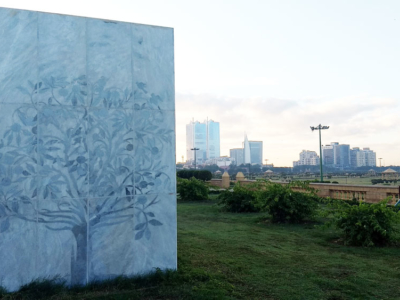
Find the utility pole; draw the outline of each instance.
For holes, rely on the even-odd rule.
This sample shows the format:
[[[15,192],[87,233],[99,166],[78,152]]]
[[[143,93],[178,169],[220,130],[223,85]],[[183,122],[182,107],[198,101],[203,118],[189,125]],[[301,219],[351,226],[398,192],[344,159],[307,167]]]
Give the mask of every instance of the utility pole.
[[[322,153],[321,136],[321,130],[329,129],[329,126],[323,126],[320,124],[316,127],[310,126],[311,130],[313,131],[318,129],[319,131],[319,138],[320,156],[320,174],[321,184],[323,181],[323,174],[322,157]]]
[[[190,149],[194,151],[194,154],[195,168],[196,171],[197,167],[196,165],[197,163],[196,156],[196,151],[201,149],[197,148],[192,148]]]
[[[378,158],[380,162],[380,168],[381,166],[381,162],[382,158]]]

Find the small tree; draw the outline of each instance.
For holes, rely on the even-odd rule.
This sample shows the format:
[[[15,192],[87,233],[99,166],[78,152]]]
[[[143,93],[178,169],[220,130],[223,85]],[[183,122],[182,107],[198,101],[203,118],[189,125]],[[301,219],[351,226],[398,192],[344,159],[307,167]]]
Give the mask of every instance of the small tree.
[[[207,200],[208,198],[208,187],[202,181],[193,177],[189,179],[184,179],[178,178],[178,180],[177,191],[179,195],[181,200],[192,201]]]
[[[256,193],[259,187],[254,185],[244,186],[239,185],[241,184],[236,184],[233,189],[233,191],[227,190],[223,191],[218,197],[219,202],[218,205],[221,205],[223,210],[231,212],[237,212],[235,213],[246,212],[257,212],[261,210],[256,206]]]
[[[395,224],[400,222],[400,213],[395,212],[393,208],[387,205],[389,200],[389,198],[378,203],[372,204],[361,202],[357,205],[351,205],[343,201],[334,201],[329,205],[334,208],[333,217],[332,221],[327,223],[328,226],[333,225],[342,231],[345,245],[361,246],[365,247],[374,246],[382,246],[390,244],[394,239],[394,235],[396,231]]]
[[[267,182],[265,189],[258,192],[257,199],[257,206],[263,211],[267,212],[271,215],[273,223],[299,223],[308,218],[314,218],[318,204],[315,190],[309,187],[307,183],[298,182],[294,182],[284,185]],[[295,187],[303,189],[303,192],[293,191]]]

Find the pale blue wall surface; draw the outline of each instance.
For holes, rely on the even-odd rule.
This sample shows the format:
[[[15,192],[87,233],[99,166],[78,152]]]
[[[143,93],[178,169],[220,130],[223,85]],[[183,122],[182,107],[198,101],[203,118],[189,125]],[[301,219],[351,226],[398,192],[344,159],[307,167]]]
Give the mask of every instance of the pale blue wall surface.
[[[71,284],[84,284],[92,280],[149,272],[157,268],[176,268],[176,209],[175,142],[174,67],[173,29],[119,22],[0,8],[0,265],[0,285],[12,291],[36,278],[59,276]]]

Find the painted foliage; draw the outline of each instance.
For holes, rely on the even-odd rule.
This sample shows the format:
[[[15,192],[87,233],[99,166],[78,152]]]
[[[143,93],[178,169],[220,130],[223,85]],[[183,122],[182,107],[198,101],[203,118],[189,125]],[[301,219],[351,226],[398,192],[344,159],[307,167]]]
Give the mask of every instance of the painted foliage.
[[[7,66],[0,79],[1,96],[0,159],[0,237],[0,253],[10,258],[1,262],[0,284],[11,290],[37,277],[49,277],[58,275],[72,284],[83,284],[91,280],[145,272],[155,267],[176,268],[176,246],[174,120],[173,99],[173,75],[173,56],[157,56],[169,68],[153,70],[157,63],[151,61],[155,51],[166,51],[155,47],[151,36],[154,27],[38,13],[1,9],[8,26],[12,20],[16,25],[9,30],[23,29],[36,20],[39,31],[36,51],[28,54],[37,60],[38,73],[26,76],[24,68],[12,69],[12,60],[1,62]],[[48,27],[53,24],[56,29],[67,32],[64,39],[76,39],[72,46]],[[86,60],[86,67],[70,68],[69,64]],[[27,272],[19,274],[23,270],[11,265],[16,261],[27,267]],[[21,235],[25,239],[18,249],[14,245]],[[9,80],[14,76],[20,80],[19,86]],[[17,34],[13,43],[23,42],[24,35],[20,41]],[[118,53],[127,61],[116,61]],[[157,243],[163,244],[165,249],[157,250]],[[68,61],[58,61],[61,54]],[[172,38],[166,47],[173,48]],[[170,241],[164,240],[163,235],[169,236]],[[125,49],[125,54],[118,52],[120,48]],[[78,31],[84,27],[86,35]],[[77,75],[77,70],[88,71]],[[117,30],[120,36],[112,36]]]

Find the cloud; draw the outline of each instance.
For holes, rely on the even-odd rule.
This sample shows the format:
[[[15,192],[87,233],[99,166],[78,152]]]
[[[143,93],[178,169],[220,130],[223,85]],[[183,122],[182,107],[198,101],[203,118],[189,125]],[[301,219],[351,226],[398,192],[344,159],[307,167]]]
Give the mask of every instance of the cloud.
[[[250,140],[262,140],[264,144],[264,159],[268,158],[271,163],[282,166],[291,166],[293,161],[298,159],[298,155],[303,149],[312,150],[319,152],[318,141],[318,134],[311,132],[310,127],[320,124],[330,126],[329,130],[324,131],[322,136],[323,144],[327,144],[335,141],[355,147],[368,147],[377,152],[377,156],[386,158],[386,164],[400,164],[398,153],[400,141],[400,123],[397,115],[400,108],[399,99],[387,98],[378,98],[362,95],[333,99],[284,99],[261,97],[252,98],[224,97],[211,94],[192,94],[176,93],[177,150],[177,156],[180,161],[181,155],[186,155],[185,135],[186,125],[192,118],[202,121],[208,118],[220,122],[221,138],[221,155],[229,155],[229,149],[241,147],[245,131],[248,135]]]

